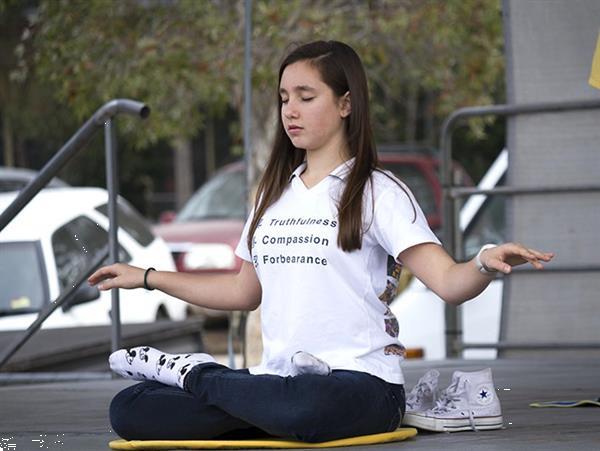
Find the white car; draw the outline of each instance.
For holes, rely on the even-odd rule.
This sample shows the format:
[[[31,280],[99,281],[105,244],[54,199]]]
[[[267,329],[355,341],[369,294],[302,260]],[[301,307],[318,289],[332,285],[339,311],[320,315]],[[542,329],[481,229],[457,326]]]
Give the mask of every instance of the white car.
[[[390,308],[398,320],[400,328],[399,338],[406,348],[422,349],[426,360],[446,359],[445,340],[445,303],[414,276],[408,285],[391,304]],[[472,258],[483,244],[491,243],[498,244],[505,241],[504,200],[502,196],[472,195],[460,210],[460,228],[463,234],[464,254],[467,258]],[[462,311],[463,342],[476,343],[495,343],[499,341],[503,282],[502,278],[495,278],[479,296],[459,307]],[[490,189],[502,184],[508,165],[508,152],[504,148],[478,185],[478,189]],[[494,349],[468,349],[463,352],[462,358],[485,359],[495,359],[498,352]]]
[[[35,319],[40,309],[54,301],[90,267],[93,260],[108,248],[107,190],[97,188],[69,188],[43,189],[0,233],[0,331],[26,329]],[[118,210],[120,255],[119,260],[140,267],[154,267],[158,270],[175,270],[173,259],[164,241],[153,234],[139,213],[119,197]],[[42,328],[106,325],[110,324],[111,292],[101,292],[84,282],[78,290],[76,298],[68,305],[57,309],[43,324]],[[122,323],[141,323],[163,318],[182,320],[186,317],[186,303],[156,290],[138,290],[120,290],[120,313]],[[4,211],[19,193],[0,193],[0,211]]]
[[[24,168],[17,168],[0,166],[0,192],[5,192],[18,191],[22,189],[30,182],[35,179],[39,173],[36,171]],[[47,187],[50,188],[67,187],[70,185],[56,177],[49,181]]]

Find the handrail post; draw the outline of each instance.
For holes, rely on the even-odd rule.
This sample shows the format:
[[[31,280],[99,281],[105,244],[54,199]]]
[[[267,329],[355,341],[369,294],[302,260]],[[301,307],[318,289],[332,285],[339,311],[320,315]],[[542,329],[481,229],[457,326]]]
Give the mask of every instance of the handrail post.
[[[108,102],[98,109],[90,119],[81,127],[75,133],[40,171],[36,178],[27,184],[13,201],[0,215],[0,231],[2,231],[6,226],[28,203],[59,171],[67,162],[71,160],[84,145],[91,139],[97,128],[102,127],[106,120],[120,113],[137,116],[144,119],[151,113],[148,106],[140,102],[127,99],[116,99]]]
[[[136,116],[145,119],[150,113],[150,108],[144,103],[128,99],[115,99],[106,103],[96,111],[90,119],[86,121],[40,171],[36,178],[30,182],[26,186],[6,209],[0,213],[0,233],[29,202],[58,172],[66,163],[72,159],[91,138],[98,128],[105,126],[106,171],[107,189],[109,194],[108,205],[109,229],[109,259],[111,263],[118,262],[119,256],[117,206],[118,186],[118,173],[116,136],[113,120],[114,116],[121,113]],[[74,292],[76,285],[72,289],[62,294],[38,314],[38,318],[30,326],[9,348],[0,358],[0,367],[37,331],[48,316]],[[113,352],[120,347],[121,339],[121,327],[118,289],[113,289],[111,293],[111,317],[112,321],[111,338],[111,345]],[[102,263],[105,256],[96,261],[85,277],[86,278]],[[84,279],[77,281],[77,286],[83,283]]]
[[[600,109],[600,99],[587,99],[558,102],[546,102],[526,104],[506,104],[486,106],[467,107],[456,110],[449,115],[443,122],[440,133],[441,169],[442,187],[443,191],[442,200],[442,210],[443,244],[452,257],[457,258],[457,234],[461,233],[456,223],[455,208],[455,200],[452,195],[453,182],[451,174],[452,162],[452,134],[458,121],[462,119],[485,116],[513,116]],[[462,323],[460,313],[456,307],[445,304],[446,352],[446,357],[457,357],[463,347],[462,338]]]
[[[116,135],[115,125],[112,118],[108,118],[104,123],[105,143],[106,181],[108,193],[108,206],[109,228],[108,233],[109,255],[109,264],[113,264],[119,262],[118,225],[118,211],[117,207],[118,185],[118,165]],[[111,291],[111,347],[113,353],[121,347],[121,331],[120,310],[119,289],[114,287]]]
[[[456,214],[455,201],[450,194],[453,183],[451,171],[452,169],[452,131],[456,116],[453,112],[442,124],[440,145],[441,157],[442,209],[442,243],[450,255],[456,259]],[[457,357],[462,339],[462,320],[461,313],[458,307],[452,305],[444,304],[445,320],[445,345],[446,357]]]

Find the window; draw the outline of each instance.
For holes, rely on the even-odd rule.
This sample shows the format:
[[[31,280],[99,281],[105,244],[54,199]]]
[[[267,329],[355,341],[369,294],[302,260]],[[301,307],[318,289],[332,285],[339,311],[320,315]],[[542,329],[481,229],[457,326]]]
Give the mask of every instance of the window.
[[[127,231],[134,239],[144,247],[145,247],[152,243],[155,238],[152,232],[146,223],[145,219],[128,203],[120,199],[117,204],[117,219],[120,227]],[[97,211],[108,217],[108,204],[104,204],[96,208]]]
[[[52,237],[52,244],[61,291],[73,285],[82,274],[90,269],[94,260],[108,250],[108,232],[102,228],[87,217],[79,216],[55,231]],[[131,260],[131,256],[120,246],[119,251],[119,261],[126,262]]]
[[[38,242],[5,242],[0,244],[0,316],[30,312],[40,310],[47,300],[48,296],[46,278],[40,246]]]
[[[414,195],[419,205],[427,217],[438,214],[435,198],[435,194],[431,185],[428,181],[425,175],[416,165],[412,164],[384,163],[385,169],[389,170],[408,186]]]
[[[214,177],[200,188],[185,205],[177,217],[177,221],[189,221],[205,219],[222,218],[243,219],[245,215],[245,172],[242,170],[234,170],[236,171],[224,172]]]

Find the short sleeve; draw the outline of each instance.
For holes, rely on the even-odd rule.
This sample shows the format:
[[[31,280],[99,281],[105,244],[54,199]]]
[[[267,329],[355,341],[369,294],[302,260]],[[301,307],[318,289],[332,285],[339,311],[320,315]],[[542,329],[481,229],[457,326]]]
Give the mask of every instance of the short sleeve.
[[[248,233],[254,214],[254,209],[252,209],[250,214],[246,221],[238,244],[235,250],[235,254],[242,259],[252,263],[252,258],[249,248],[248,250],[247,239]]]
[[[397,259],[401,252],[417,244],[428,243],[442,244],[430,228],[423,212],[409,188],[401,183],[402,187],[393,182],[386,184],[386,189],[376,198],[372,225],[375,238],[380,245],[392,256]]]

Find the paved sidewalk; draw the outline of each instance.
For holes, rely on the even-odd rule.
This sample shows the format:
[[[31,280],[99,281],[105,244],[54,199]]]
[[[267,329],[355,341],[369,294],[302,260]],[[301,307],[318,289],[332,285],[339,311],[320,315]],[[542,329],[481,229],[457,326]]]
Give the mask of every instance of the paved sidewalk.
[[[461,360],[434,362],[407,361],[404,366],[409,389],[426,370],[435,367],[441,371],[440,385],[447,386],[454,369],[473,370],[491,367],[503,410],[505,429],[493,431],[448,433],[421,433],[413,439],[399,443],[376,445],[377,450],[384,451],[404,448],[412,450],[595,450],[600,449],[600,408],[546,409],[529,408],[528,403],[537,401],[597,398],[600,394],[600,362],[577,360],[529,360],[468,361]],[[111,431],[107,416],[108,405],[113,394],[131,383],[120,379],[27,384],[0,385],[0,451],[62,450],[85,451],[106,450],[108,442],[116,437]],[[358,451],[368,447],[354,447]]]

